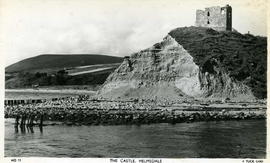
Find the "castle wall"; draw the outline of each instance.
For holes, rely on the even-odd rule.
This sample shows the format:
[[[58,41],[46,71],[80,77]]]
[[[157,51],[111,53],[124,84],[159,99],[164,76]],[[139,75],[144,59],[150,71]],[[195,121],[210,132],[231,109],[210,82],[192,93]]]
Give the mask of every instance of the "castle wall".
[[[229,6],[227,6],[226,11],[227,9],[226,15],[227,13],[227,21],[226,24],[227,22],[227,26],[226,30],[232,31],[232,8]]]
[[[231,7],[227,5],[226,7],[221,7],[217,6],[213,7],[205,8],[205,10],[197,10],[196,13],[196,26],[201,27],[205,27],[212,28],[218,31],[223,31],[227,30],[231,31],[232,27],[232,20],[231,22],[232,16],[232,11]]]

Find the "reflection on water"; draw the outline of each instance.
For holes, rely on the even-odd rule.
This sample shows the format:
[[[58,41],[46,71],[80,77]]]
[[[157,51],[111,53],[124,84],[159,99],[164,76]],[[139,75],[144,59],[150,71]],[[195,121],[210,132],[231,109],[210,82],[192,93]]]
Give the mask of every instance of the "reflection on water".
[[[27,133],[34,133],[34,127],[33,126],[25,125],[14,125],[15,130],[15,134],[18,134],[20,130],[20,132],[21,134],[25,134],[27,129]],[[43,131],[43,127],[41,126],[37,127],[39,128],[39,132],[42,133]]]
[[[225,121],[213,122],[180,123],[175,125],[165,124],[156,124],[136,126],[132,125],[106,126],[67,126],[63,125],[47,126],[42,128],[36,127],[29,127],[21,128],[20,126],[14,129],[14,119],[7,119],[5,123],[5,156],[10,157],[16,156],[27,157],[31,156],[42,157],[150,157],[173,158],[261,158],[265,158],[266,152],[266,120],[260,120]]]

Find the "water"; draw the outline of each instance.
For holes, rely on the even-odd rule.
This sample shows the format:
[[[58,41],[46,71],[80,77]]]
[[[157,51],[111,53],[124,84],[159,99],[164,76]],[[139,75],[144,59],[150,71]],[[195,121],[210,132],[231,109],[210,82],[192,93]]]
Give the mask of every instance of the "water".
[[[166,124],[156,124],[136,126],[132,125],[106,126],[70,126],[60,125],[43,127],[43,133],[38,127],[34,127],[33,134],[30,130],[23,133],[19,129],[18,133],[15,133],[14,124],[14,119],[7,119],[5,122],[5,156],[10,157],[14,156],[27,157],[33,156],[38,157],[134,157],[189,158],[266,158],[266,120],[260,120],[225,121],[213,122],[182,123],[174,125]]]

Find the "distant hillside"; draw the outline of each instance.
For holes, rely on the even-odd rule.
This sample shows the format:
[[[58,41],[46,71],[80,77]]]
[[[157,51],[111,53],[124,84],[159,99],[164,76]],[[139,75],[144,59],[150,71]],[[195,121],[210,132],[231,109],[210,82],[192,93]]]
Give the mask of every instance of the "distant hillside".
[[[116,69],[123,60],[121,57],[117,57],[102,55],[83,55],[79,54],[67,55],[48,55],[42,55],[26,59],[9,66],[6,68],[5,85],[6,88],[25,88],[32,87],[32,85],[46,86],[67,85],[98,85],[103,84],[106,79],[110,73]]]
[[[39,69],[64,68],[82,66],[98,64],[102,64],[117,63],[122,62],[122,58],[120,57],[110,56],[106,55],[86,54],[65,54],[61,55],[51,54],[43,54],[45,55],[40,55],[35,57],[29,58],[23,60],[6,67],[5,71],[9,73],[12,72],[18,72],[32,70]]]
[[[25,72],[27,73],[22,72],[14,74],[13,75],[13,76],[6,77],[5,84],[5,88],[7,89],[22,88],[30,88],[34,85],[45,86],[64,86],[71,85],[76,86],[80,85],[97,86],[103,84],[106,79],[109,75],[116,67],[115,68],[107,70],[95,72],[93,73],[84,73],[77,75],[73,75],[75,76],[68,75],[68,72],[64,70],[60,70],[57,72],[51,73],[41,72],[43,73],[37,72],[33,73]]]

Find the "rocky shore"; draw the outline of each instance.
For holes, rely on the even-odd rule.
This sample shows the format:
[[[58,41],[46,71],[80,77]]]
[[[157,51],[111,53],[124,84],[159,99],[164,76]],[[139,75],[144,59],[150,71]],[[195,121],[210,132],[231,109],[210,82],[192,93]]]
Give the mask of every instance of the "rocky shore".
[[[125,102],[86,100],[80,101],[80,99],[74,98],[65,99],[56,101],[49,101],[42,103],[35,104],[15,105],[12,106],[8,105],[5,106],[5,118],[15,118],[16,124],[35,125],[47,125],[42,121],[59,122],[68,125],[109,125],[132,124],[140,125],[140,124],[163,123],[170,123],[172,124],[185,122],[206,121],[234,120],[253,119],[266,119],[266,108],[253,106],[251,107],[242,104],[241,107],[225,105],[219,107],[203,104],[194,105],[188,104],[173,104],[165,106],[152,102],[125,101]],[[49,123],[52,124],[59,124],[57,123]]]

